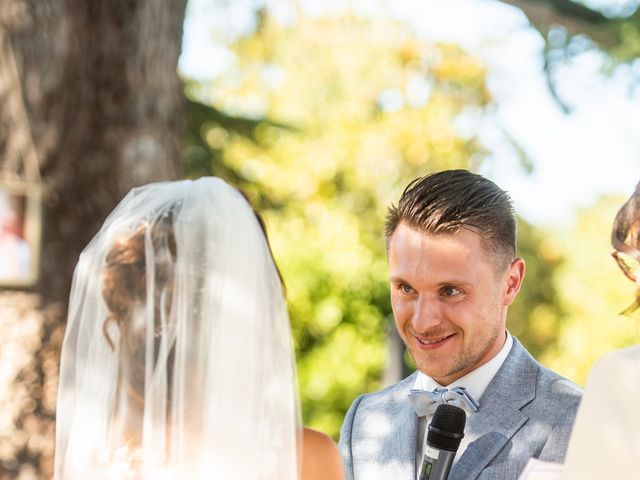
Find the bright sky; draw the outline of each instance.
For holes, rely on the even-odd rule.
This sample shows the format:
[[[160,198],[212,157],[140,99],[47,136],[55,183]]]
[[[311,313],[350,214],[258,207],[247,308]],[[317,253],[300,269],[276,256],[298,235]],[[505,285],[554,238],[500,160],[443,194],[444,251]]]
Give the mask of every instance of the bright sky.
[[[382,2],[386,13],[406,20],[423,39],[454,41],[487,63],[489,87],[498,107],[495,113],[481,121],[467,119],[459,125],[463,130],[478,132],[481,140],[492,152],[492,157],[481,172],[511,193],[517,211],[531,221],[543,225],[560,226],[570,221],[575,208],[592,204],[599,194],[616,193],[628,196],[640,178],[640,89],[631,94],[628,72],[622,70],[612,77],[604,77],[598,73],[602,58],[594,52],[584,54],[558,73],[557,86],[563,98],[573,109],[569,115],[564,114],[551,97],[542,72],[542,39],[519,10],[494,0],[451,0],[444,2],[417,0],[390,0]],[[180,69],[185,76],[204,80],[213,77],[233,61],[229,53],[214,42],[214,35],[221,39],[229,29],[237,32],[252,26],[247,18],[248,6],[256,4],[251,0],[237,0],[229,3],[227,18],[221,18],[210,5],[213,0],[189,0]],[[534,167],[532,174],[527,174],[520,165],[516,151],[504,140],[506,131],[525,151]],[[342,6],[344,2],[299,0],[305,10],[317,13]],[[381,0],[355,2],[359,10],[380,12]],[[279,6],[283,16],[287,14],[286,1],[266,0],[271,5]],[[640,59],[633,67],[640,70]]]

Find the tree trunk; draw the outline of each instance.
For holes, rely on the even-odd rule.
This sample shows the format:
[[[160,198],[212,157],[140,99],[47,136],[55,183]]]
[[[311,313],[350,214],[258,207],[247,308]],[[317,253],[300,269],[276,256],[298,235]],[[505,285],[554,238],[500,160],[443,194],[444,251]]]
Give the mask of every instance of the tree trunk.
[[[59,352],[72,273],[79,254],[109,212],[131,187],[153,181],[179,178],[181,171],[180,155],[183,125],[183,93],[176,69],[181,42],[186,0],[114,0],[110,2],[78,0],[1,0],[0,17],[0,166],[4,172],[31,156],[37,160],[43,184],[43,232],[39,282],[30,289],[0,291],[0,331],[3,337],[0,352],[0,478],[46,478],[51,477],[55,405]]]

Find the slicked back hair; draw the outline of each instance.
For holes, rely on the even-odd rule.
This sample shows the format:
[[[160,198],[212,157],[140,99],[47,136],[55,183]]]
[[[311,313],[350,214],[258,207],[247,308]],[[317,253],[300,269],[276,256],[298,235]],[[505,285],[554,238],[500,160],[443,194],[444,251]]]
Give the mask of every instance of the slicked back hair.
[[[498,261],[497,267],[501,270],[510,264],[516,256],[516,222],[511,199],[508,194],[489,179],[462,169],[443,171],[427,175],[416,179],[407,186],[400,199],[397,206],[392,205],[388,211],[385,227],[386,247],[400,222],[424,234],[455,233],[463,227],[479,233],[488,254],[492,254]]]

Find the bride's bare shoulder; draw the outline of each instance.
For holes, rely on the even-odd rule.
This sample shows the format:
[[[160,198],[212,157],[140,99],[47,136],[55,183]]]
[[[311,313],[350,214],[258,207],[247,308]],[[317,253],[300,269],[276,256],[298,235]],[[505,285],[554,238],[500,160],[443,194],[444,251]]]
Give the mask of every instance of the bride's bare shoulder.
[[[330,437],[320,432],[308,428],[304,428],[303,443],[303,460],[301,480],[344,480],[344,475],[343,465],[337,445]]]

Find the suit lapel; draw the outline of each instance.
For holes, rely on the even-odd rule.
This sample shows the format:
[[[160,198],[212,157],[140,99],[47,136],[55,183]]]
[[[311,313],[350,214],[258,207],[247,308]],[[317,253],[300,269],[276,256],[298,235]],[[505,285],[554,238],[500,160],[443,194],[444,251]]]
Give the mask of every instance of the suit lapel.
[[[413,408],[408,401],[408,389],[403,394],[402,411],[400,416],[400,420],[397,425],[398,442],[400,445],[400,462],[404,465],[406,470],[412,472],[412,479],[415,479],[417,474],[416,469],[416,459],[419,423],[419,419]],[[409,387],[413,389],[413,381]]]
[[[469,442],[466,450],[452,469],[449,478],[450,480],[475,479],[487,465],[525,423],[529,418],[520,410],[535,398],[535,389],[538,365],[515,337],[512,350],[480,400],[480,409],[469,417],[465,431],[465,440]]]
[[[367,408],[357,415],[354,430],[358,432],[357,442],[358,448],[354,452],[354,465],[356,472],[356,478],[364,478],[374,480],[401,479],[415,479],[416,473],[415,465],[416,447],[418,427],[418,419],[407,397],[409,390],[414,386],[416,372],[393,387],[383,395],[374,394],[367,398]]]
[[[408,399],[409,390],[414,387],[417,371],[402,382],[404,387],[397,392],[397,404],[398,411],[395,417],[398,421],[394,425],[394,442],[396,446],[398,454],[398,460],[401,466],[403,475],[396,478],[404,478],[404,472],[412,472],[412,479],[416,478],[416,469],[415,462],[416,456],[419,419],[416,414]],[[390,478],[386,476],[382,478]]]

